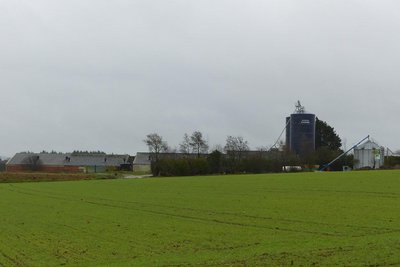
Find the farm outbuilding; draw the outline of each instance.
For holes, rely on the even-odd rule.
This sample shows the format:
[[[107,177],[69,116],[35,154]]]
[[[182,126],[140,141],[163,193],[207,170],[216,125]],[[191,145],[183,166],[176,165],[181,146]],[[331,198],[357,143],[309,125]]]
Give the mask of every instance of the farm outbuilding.
[[[150,173],[151,171],[151,153],[143,152],[138,152],[133,162],[133,171],[142,172],[146,172]]]
[[[385,149],[374,142],[370,140],[369,140],[364,143],[354,148],[354,169],[359,169],[366,168],[377,169],[384,165],[384,155]]]
[[[35,171],[52,172],[79,172],[90,173],[103,172],[109,170],[114,170],[125,169],[131,165],[129,155],[118,155],[96,154],[85,154],[63,153],[18,153],[6,163],[6,170],[10,172]]]

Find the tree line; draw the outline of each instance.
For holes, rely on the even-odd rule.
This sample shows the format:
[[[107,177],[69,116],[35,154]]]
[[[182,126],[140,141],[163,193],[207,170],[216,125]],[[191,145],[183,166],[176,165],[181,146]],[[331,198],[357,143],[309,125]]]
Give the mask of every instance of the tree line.
[[[210,146],[204,136],[200,131],[195,131],[190,135],[184,134],[178,149],[171,149],[168,144],[161,135],[154,133],[148,134],[144,141],[148,147],[151,157],[151,164],[153,175],[169,176],[192,175],[199,175],[223,173],[254,173],[281,172],[284,166],[304,166],[310,169],[316,168],[316,165],[322,166],[330,161],[342,153],[341,147],[342,145],[340,137],[336,134],[335,129],[317,118],[316,125],[316,149],[300,157],[287,149],[283,142],[277,147],[270,148],[262,147],[250,151],[249,143],[244,137],[228,135],[224,146],[220,145],[215,146],[210,152]],[[330,168],[333,170],[341,170],[344,165],[352,167],[353,163],[352,155],[348,155],[337,162]]]

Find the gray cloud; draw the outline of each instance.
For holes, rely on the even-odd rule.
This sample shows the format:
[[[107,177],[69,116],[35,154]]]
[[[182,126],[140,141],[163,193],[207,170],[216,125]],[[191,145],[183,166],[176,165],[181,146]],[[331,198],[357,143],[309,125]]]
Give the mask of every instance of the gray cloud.
[[[212,144],[223,144],[228,134],[244,136],[253,148],[264,145],[272,145],[284,126],[284,119],[293,109],[294,102],[299,98],[309,111],[331,124],[349,145],[370,133],[382,145],[395,149],[400,148],[397,137],[400,127],[396,122],[398,116],[400,48],[400,4],[396,1],[309,1],[257,1],[220,0],[216,1],[104,1],[100,0],[74,1],[18,1],[2,0],[0,4],[0,33],[3,40],[0,44],[0,110],[1,114],[0,155],[9,155],[22,150],[51,150],[70,151],[75,149],[102,150],[119,153],[133,153],[146,149],[142,141],[149,132],[159,132],[173,146],[180,142],[184,133],[201,129]]]

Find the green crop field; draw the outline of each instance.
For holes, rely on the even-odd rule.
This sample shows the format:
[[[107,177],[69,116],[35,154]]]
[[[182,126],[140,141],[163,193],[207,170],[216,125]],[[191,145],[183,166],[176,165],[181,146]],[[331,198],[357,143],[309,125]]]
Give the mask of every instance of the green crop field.
[[[240,266],[400,266],[400,171],[370,171],[366,172],[278,174],[165,178],[101,180],[54,182],[0,183],[0,266]]]

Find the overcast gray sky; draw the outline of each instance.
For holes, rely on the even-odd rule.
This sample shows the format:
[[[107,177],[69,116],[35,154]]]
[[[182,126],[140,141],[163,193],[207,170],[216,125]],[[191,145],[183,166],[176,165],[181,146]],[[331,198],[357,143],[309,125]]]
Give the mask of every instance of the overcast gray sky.
[[[249,141],[251,148],[272,145],[284,126],[285,117],[294,110],[294,104],[299,98],[308,110],[335,128],[348,147],[369,134],[382,145],[395,150],[400,148],[399,100],[400,96],[400,2],[380,0],[314,0],[112,0],[0,0],[0,110],[1,114],[0,155],[10,156],[20,151],[56,150],[66,152],[78,149],[134,154],[147,149],[142,141],[148,133],[156,132],[162,135],[172,147],[177,146],[182,139],[183,134],[199,130],[205,134],[211,145],[224,144],[227,135],[240,135]]]

